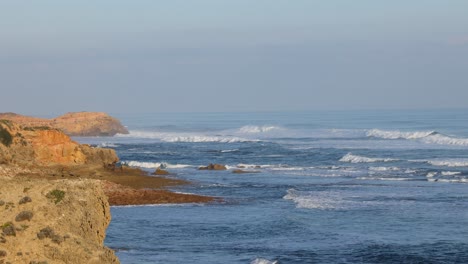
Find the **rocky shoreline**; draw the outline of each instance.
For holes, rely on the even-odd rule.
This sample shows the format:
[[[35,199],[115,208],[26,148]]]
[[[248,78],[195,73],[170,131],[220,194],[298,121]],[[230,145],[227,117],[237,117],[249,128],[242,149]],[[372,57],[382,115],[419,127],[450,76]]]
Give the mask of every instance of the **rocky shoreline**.
[[[109,205],[135,205],[169,203],[205,203],[219,201],[216,198],[191,194],[185,194],[170,192],[165,188],[190,182],[159,176],[150,176],[142,170],[125,166],[116,168],[119,159],[114,150],[93,147],[75,142],[60,129],[47,126],[39,120],[24,118],[21,125],[11,120],[5,120],[0,118],[0,264],[17,263],[120,263],[113,251],[103,246],[106,228],[110,221]]]

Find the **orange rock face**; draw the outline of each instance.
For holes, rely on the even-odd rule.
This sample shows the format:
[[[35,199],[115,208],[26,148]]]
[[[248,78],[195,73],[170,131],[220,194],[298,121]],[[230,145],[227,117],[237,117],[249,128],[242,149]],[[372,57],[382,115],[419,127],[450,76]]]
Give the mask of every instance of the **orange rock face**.
[[[9,120],[26,127],[50,127],[59,129],[69,136],[112,136],[119,133],[122,134],[129,134],[128,130],[120,123],[121,122],[105,113],[99,112],[77,112],[75,113],[69,113],[53,119],[47,119],[24,116],[13,113],[6,113],[0,114],[0,119]]]
[[[59,130],[42,127],[38,128],[22,127],[10,121],[2,121],[0,125],[1,136],[12,140],[10,140],[0,143],[0,163],[10,163],[26,165],[71,165],[94,164],[104,165],[111,164],[119,160],[114,150],[110,149],[94,148],[87,145],[81,145],[74,141],[68,136]]]

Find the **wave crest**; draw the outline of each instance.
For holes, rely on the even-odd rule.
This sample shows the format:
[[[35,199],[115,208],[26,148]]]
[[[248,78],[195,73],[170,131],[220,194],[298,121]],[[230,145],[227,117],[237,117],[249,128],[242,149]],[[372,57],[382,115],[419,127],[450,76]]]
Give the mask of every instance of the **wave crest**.
[[[239,131],[242,133],[262,133],[269,132],[274,130],[278,130],[281,128],[274,126],[244,126],[239,129]]]
[[[371,137],[385,139],[398,139],[419,140],[424,143],[431,144],[449,145],[468,146],[468,138],[462,138],[452,137],[436,132],[438,131],[424,131],[404,132],[396,130],[385,130],[373,129],[366,132],[366,137]]]
[[[388,162],[397,161],[396,159],[384,158],[372,158],[361,156],[351,154],[353,153],[348,153],[339,160],[339,161],[343,162],[356,163],[365,163],[384,162]]]

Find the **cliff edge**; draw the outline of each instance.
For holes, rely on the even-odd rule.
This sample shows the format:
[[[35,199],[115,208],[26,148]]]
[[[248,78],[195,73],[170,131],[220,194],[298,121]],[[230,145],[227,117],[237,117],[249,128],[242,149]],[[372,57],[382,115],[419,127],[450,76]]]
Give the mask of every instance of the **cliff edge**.
[[[120,263],[113,251],[103,245],[106,229],[110,222],[110,208],[100,182],[95,180],[84,179],[78,180],[59,180],[53,181],[41,179],[28,179],[8,177],[0,177],[0,263],[46,263],[50,264],[57,263],[79,264],[84,263]]]
[[[25,116],[13,113],[0,113],[0,120],[9,120],[26,127],[49,127],[58,129],[70,136],[113,136],[116,134],[129,134],[128,130],[116,118],[112,117],[105,113],[99,112],[72,112],[52,119],[48,119]]]

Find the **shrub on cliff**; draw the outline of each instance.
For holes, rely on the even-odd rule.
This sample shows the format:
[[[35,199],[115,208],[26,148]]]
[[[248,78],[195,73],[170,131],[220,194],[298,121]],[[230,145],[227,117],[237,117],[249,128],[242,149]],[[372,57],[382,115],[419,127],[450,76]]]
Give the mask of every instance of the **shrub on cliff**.
[[[65,196],[65,192],[61,190],[56,189],[51,191],[46,195],[47,198],[52,199],[53,199],[55,204],[59,203],[64,197]]]
[[[0,126],[0,143],[1,143],[6,146],[10,146],[13,140],[13,138],[11,134],[2,126]]]
[[[8,236],[16,236],[15,226],[11,222],[7,222],[1,226],[0,227],[2,230],[3,235]]]
[[[15,221],[17,222],[26,221],[26,220],[30,221],[32,219],[33,215],[34,214],[30,211],[23,211],[21,212],[16,216]]]

